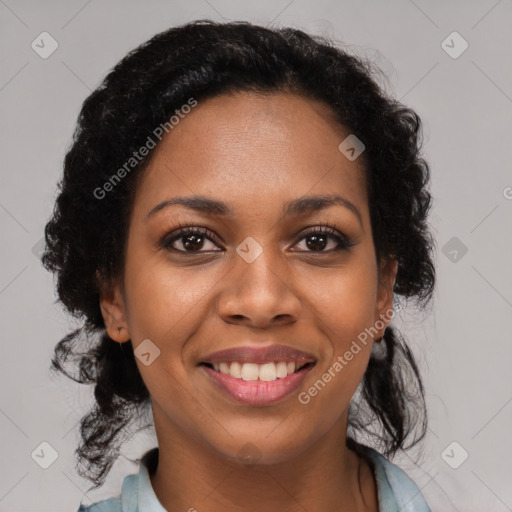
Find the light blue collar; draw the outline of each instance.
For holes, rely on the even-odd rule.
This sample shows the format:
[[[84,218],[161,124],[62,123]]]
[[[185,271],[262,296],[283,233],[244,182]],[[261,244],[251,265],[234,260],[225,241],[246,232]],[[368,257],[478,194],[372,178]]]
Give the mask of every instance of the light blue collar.
[[[376,481],[378,497],[379,512],[431,512],[419,488],[399,467],[390,462],[374,449],[357,443],[354,448],[369,461],[373,469]],[[152,487],[150,477],[157,467],[159,448],[155,447],[147,452],[141,459],[139,473],[126,476],[123,481],[120,497],[101,501],[88,507],[81,506],[78,512],[167,512],[160,503]]]

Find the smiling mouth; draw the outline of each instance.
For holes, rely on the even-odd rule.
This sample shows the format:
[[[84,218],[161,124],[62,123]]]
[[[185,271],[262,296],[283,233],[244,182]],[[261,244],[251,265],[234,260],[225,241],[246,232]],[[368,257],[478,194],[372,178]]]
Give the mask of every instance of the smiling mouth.
[[[251,363],[243,363],[235,361],[231,362],[222,362],[215,364],[204,362],[200,364],[217,372],[233,378],[245,381],[257,381],[270,382],[285,378],[304,370],[308,369],[316,364],[316,361],[303,363],[292,361],[283,361],[269,362],[261,364]]]
[[[300,362],[266,362],[261,364],[249,363],[241,363],[235,361],[222,363],[208,363],[204,362],[199,365],[210,382],[226,396],[238,403],[250,406],[269,406],[274,405],[291,396],[299,387],[312,369],[316,365],[316,361]]]

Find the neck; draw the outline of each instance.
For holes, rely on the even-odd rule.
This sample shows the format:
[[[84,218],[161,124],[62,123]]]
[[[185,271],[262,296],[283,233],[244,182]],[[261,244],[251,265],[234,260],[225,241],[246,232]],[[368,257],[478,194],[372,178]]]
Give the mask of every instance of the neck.
[[[377,496],[372,472],[367,462],[346,446],[347,415],[341,418],[323,438],[303,452],[283,462],[272,464],[256,464],[248,465],[225,458],[217,451],[200,440],[193,439],[175,425],[171,425],[163,412],[153,403],[155,427],[159,444],[159,457],[157,469],[150,477],[154,491],[165,510],[206,510],[210,512],[233,511],[255,512],[263,510],[283,510],[294,512],[334,510],[342,512],[377,511]]]

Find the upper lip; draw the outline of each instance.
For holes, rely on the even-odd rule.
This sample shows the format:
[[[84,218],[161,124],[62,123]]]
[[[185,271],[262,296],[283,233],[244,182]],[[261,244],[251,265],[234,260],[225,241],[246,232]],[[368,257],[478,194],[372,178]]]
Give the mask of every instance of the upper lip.
[[[202,363],[217,364],[224,362],[231,363],[231,362],[263,364],[277,361],[294,362],[304,364],[311,362],[315,362],[315,358],[310,354],[300,350],[287,346],[278,344],[264,347],[242,346],[218,351],[211,354],[201,361]]]

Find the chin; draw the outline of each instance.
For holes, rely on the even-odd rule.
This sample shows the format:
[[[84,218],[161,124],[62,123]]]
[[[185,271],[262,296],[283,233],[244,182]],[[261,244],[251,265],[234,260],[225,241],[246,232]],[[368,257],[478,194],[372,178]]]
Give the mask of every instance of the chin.
[[[269,436],[260,433],[260,435],[252,437],[248,436],[233,443],[221,449],[217,447],[220,456],[232,462],[246,466],[261,466],[278,464],[286,462],[294,459],[304,452],[309,445],[304,439],[299,439],[296,435],[292,435],[287,439]],[[295,441],[290,444],[290,437]]]

